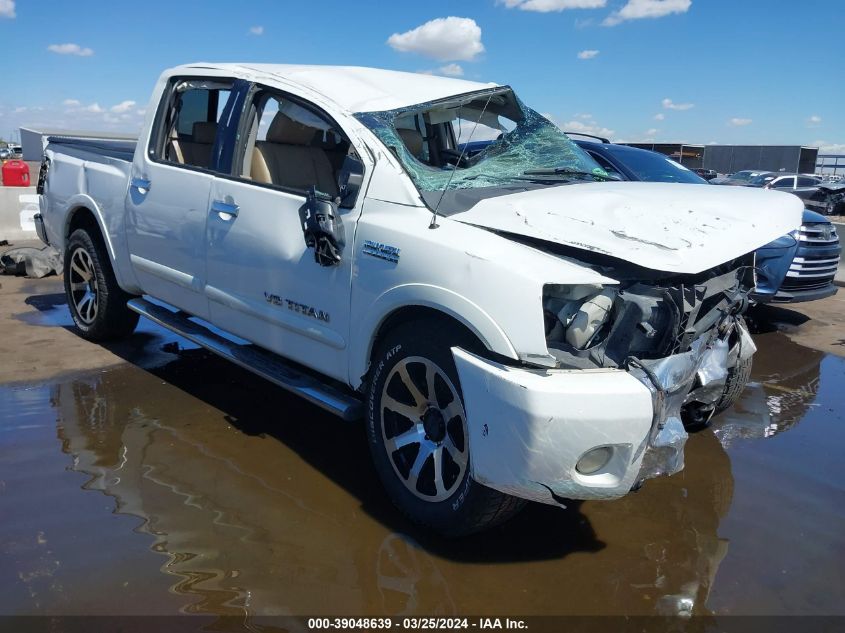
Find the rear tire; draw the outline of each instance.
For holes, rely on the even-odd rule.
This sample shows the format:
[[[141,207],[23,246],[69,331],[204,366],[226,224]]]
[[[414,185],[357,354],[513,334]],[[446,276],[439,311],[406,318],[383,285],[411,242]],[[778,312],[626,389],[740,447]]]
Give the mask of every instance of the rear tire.
[[[367,433],[375,468],[392,502],[412,521],[450,537],[462,536],[486,529],[509,519],[524,506],[525,501],[486,487],[474,481],[470,475],[470,455],[466,416],[458,377],[451,351],[452,345],[471,349],[478,347],[478,342],[451,322],[415,321],[401,325],[387,334],[378,346],[374,356],[367,401]]]
[[[93,236],[85,229],[78,229],[71,234],[65,251],[64,270],[64,286],[70,312],[75,324],[83,338],[94,341],[101,341],[126,337],[133,333],[140,315],[128,309],[126,303],[132,296],[121,289],[117,283],[104,243],[98,234]]]

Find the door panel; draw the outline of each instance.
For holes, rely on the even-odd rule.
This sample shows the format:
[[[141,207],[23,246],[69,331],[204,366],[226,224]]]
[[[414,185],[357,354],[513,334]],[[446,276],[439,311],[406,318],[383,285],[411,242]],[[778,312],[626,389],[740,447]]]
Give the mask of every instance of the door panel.
[[[205,232],[207,213],[213,175],[145,161],[140,166],[133,164],[133,179],[149,181],[130,186],[126,201],[127,217],[127,239],[133,267],[144,292],[198,316],[207,316],[208,308],[203,290],[205,283]],[[149,184],[148,189],[136,185]]]
[[[347,378],[345,355],[349,325],[348,321],[352,250],[349,242],[339,266],[323,267],[315,262],[312,249],[306,248],[300,221],[300,210],[306,200],[303,196],[230,179],[216,178],[212,186],[212,199],[220,209],[237,207],[236,215],[222,211],[211,211],[208,216],[207,287],[211,323],[270,350],[345,382]],[[355,222],[350,211],[342,218],[349,227]]]
[[[207,291],[210,321],[215,325],[277,353],[347,383],[348,377],[346,358],[349,317],[353,229],[359,210],[338,211],[346,231],[346,243],[338,266],[322,266],[315,261],[313,249],[306,246],[301,223],[306,189],[312,185],[335,196],[337,192],[337,172],[349,149],[348,140],[328,117],[302,99],[260,86],[253,86],[245,103],[232,170],[236,176],[214,178],[207,224]]]
[[[203,78],[174,78],[162,98],[163,105],[155,124],[152,152],[138,151],[133,165],[126,202],[127,217],[126,228],[131,263],[143,292],[200,317],[208,318],[208,301],[205,293],[206,271],[206,228],[211,190],[215,172],[227,150],[231,153],[229,121],[237,103],[243,104],[243,82],[207,77]]]

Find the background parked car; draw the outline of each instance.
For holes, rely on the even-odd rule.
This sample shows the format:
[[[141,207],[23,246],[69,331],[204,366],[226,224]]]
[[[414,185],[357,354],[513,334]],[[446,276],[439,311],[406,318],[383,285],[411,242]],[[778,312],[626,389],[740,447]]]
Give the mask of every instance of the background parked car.
[[[841,247],[834,225],[821,214],[805,209],[800,228],[756,251],[757,285],[753,297],[756,302],[794,303],[819,299],[835,294],[838,290],[833,283],[840,257]],[[662,154],[642,149],[606,142],[572,139],[610,174],[625,180],[709,184],[692,171]]]
[[[744,186],[759,187],[770,189],[787,190],[793,190],[799,187],[813,187],[822,183],[821,179],[814,176],[810,176],[792,173],[776,172],[763,172],[747,181]]]
[[[845,215],[845,179],[837,181],[823,181],[818,185],[807,187],[798,187],[790,192],[804,199],[805,206],[812,210],[825,215]]]
[[[765,172],[762,170],[742,170],[726,176],[716,178],[711,181],[712,184],[727,185],[746,185],[752,179]]]
[[[12,152],[9,148],[5,147],[4,148],[0,148],[0,160],[6,160],[10,159],[14,156]]]
[[[718,177],[718,174],[714,169],[696,168],[692,170],[698,175],[708,181],[712,180]]]

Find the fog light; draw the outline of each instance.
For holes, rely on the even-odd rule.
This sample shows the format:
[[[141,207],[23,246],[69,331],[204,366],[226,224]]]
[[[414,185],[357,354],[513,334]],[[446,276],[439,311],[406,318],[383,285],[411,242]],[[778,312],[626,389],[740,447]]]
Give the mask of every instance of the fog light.
[[[580,473],[586,475],[592,474],[602,469],[610,460],[613,454],[613,449],[607,446],[603,446],[590,450],[581,457],[576,466],[576,470]]]

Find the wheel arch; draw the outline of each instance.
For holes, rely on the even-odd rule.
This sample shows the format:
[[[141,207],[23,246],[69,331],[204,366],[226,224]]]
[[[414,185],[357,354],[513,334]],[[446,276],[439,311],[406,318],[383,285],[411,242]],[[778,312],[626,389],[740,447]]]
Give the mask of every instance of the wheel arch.
[[[63,249],[73,231],[83,227],[90,231],[93,238],[101,241],[105,248],[111,268],[121,288],[133,294],[140,294],[140,289],[128,266],[128,253],[118,257],[113,238],[107,227],[102,211],[93,199],[86,194],[78,194],[68,201],[62,237]]]
[[[366,387],[370,364],[378,343],[388,332],[402,324],[415,320],[439,320],[451,323],[473,337],[483,349],[498,355],[517,360],[518,356],[509,339],[491,317],[470,301],[444,289],[414,284],[393,289],[374,302],[361,324],[358,335],[351,340],[358,342],[357,346],[353,346],[350,365],[350,381],[357,390]]]
[[[101,211],[95,201],[85,194],[80,194],[71,198],[68,203],[68,211],[66,215],[63,237],[65,244],[74,231],[82,227],[91,230],[95,230],[105,245],[110,259],[114,266],[115,254],[110,237],[103,220]]]

